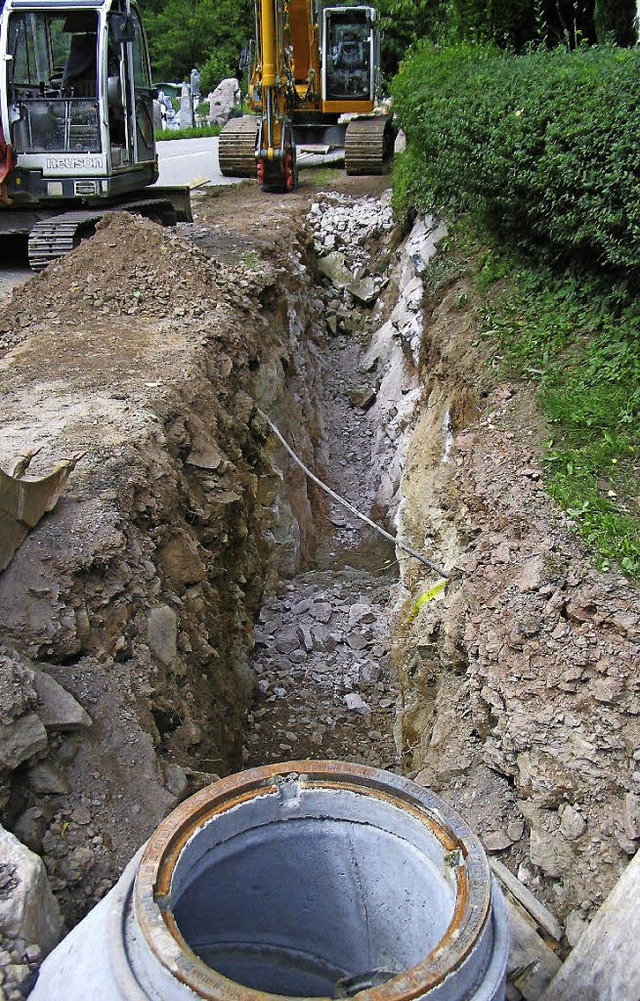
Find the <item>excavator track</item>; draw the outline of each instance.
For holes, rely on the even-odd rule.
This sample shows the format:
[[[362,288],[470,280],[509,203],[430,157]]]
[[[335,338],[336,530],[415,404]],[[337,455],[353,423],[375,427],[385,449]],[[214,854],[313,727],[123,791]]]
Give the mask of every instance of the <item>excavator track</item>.
[[[220,170],[223,176],[256,178],[257,174],[257,168],[255,154],[258,125],[256,117],[246,116],[242,118],[230,119],[219,136],[218,150]]]
[[[98,222],[109,211],[128,211],[151,218],[163,225],[174,225],[177,220],[177,212],[168,199],[146,198],[99,209],[63,212],[38,222],[31,229],[28,240],[28,253],[29,263],[33,271],[39,272],[52,262],[63,257],[77,247],[83,239],[92,235]]]
[[[368,118],[356,118],[349,122],[346,132],[345,145],[345,166],[347,175],[379,175],[387,173],[390,169],[393,158],[395,133],[391,118],[379,116]]]
[[[83,232],[91,231],[103,213],[77,211],[64,213],[36,223],[29,233],[28,246],[29,263],[33,271],[42,271],[47,265],[71,252],[81,241]]]

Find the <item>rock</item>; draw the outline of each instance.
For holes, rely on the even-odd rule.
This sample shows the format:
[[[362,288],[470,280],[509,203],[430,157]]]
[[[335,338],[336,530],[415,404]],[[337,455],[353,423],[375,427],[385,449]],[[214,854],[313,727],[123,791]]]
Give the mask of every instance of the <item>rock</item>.
[[[484,837],[483,842],[486,851],[490,854],[503,851],[510,847],[513,842],[513,839],[503,832],[493,832]]]
[[[370,644],[363,634],[357,631],[355,631],[347,637],[347,645],[353,650],[358,651],[364,649]]]
[[[573,910],[568,914],[565,925],[565,932],[568,943],[573,949],[588,926],[580,910]]]
[[[275,647],[278,652],[287,655],[300,648],[300,640],[298,630],[296,626],[290,626],[280,630],[275,640]]]
[[[611,705],[621,701],[625,696],[625,689],[620,679],[612,678],[593,678],[590,683],[590,693],[596,701],[607,705]]]
[[[381,671],[381,666],[371,659],[367,659],[359,665],[359,682],[367,685],[376,683],[380,677]],[[394,700],[381,700],[380,704],[381,708],[386,708],[393,705]],[[383,705],[383,701],[388,701],[388,706]]]
[[[82,826],[88,825],[91,820],[91,814],[88,808],[82,804],[77,805],[72,812],[71,819],[76,823]]]
[[[356,603],[350,606],[348,620],[349,626],[353,626],[362,623],[370,624],[376,621],[377,616],[370,605],[362,603]]]
[[[165,575],[170,586],[181,589],[191,584],[197,583],[205,579],[206,575],[197,544],[189,535],[183,533],[169,542],[158,554],[158,561]]]
[[[72,731],[91,726],[92,722],[91,718],[78,702],[53,678],[48,674],[39,670],[34,670],[34,682],[38,698],[37,714],[47,731],[56,732]]]
[[[228,460],[213,442],[206,442],[191,451],[186,461],[188,464],[200,469],[222,472],[226,471],[231,465]]]
[[[285,698],[287,694],[286,688],[281,687],[273,687],[273,694],[276,698],[281,699]]]
[[[552,878],[559,878],[570,868],[573,856],[571,850],[559,832],[551,833],[532,828],[530,836],[530,857],[532,862]]]
[[[48,826],[56,811],[56,806],[50,802],[40,806],[27,808],[18,818],[13,826],[15,836],[24,844],[37,854],[42,854],[42,841]]]
[[[515,576],[515,584],[519,591],[523,593],[530,592],[537,590],[542,586],[543,580],[543,562],[541,557],[535,557],[528,560]]]
[[[30,944],[24,951],[24,957],[30,964],[39,962],[42,957],[42,951],[37,944]]]
[[[376,391],[369,387],[357,387],[350,390],[347,395],[352,406],[366,410],[376,401]]]
[[[175,662],[177,655],[177,626],[178,620],[175,611],[167,605],[160,605],[149,610],[147,614],[147,639],[151,653],[160,663],[169,666]]]
[[[311,607],[309,611],[312,618],[319,622],[325,624],[330,621],[332,613],[332,606],[327,602],[315,602]]]
[[[335,313],[329,313],[326,318],[327,327],[329,331],[332,336],[337,336],[338,331],[337,322],[337,317]]]
[[[353,280],[353,275],[346,266],[345,261],[345,255],[336,251],[334,251],[319,259],[318,264],[320,270],[337,288],[346,288]]]
[[[581,814],[574,807],[567,805],[563,811],[560,823],[560,830],[566,839],[573,841],[582,836],[585,832],[587,828],[586,822]]]
[[[590,601],[581,601],[575,600],[566,603],[565,608],[566,617],[571,621],[580,624],[587,622],[592,618],[596,610],[596,606]]]
[[[41,859],[18,841],[12,834],[0,827],[0,934],[10,941],[20,939],[28,943],[38,945],[44,955],[48,954],[61,938],[63,924],[58,905],[52,893],[44,865]]]
[[[225,125],[235,109],[239,107],[241,100],[241,89],[238,80],[234,77],[223,79],[209,96],[209,113],[208,117],[210,124]]]
[[[14,650],[0,648],[0,724],[8,724],[17,718],[24,715],[35,706],[37,699],[34,682],[33,672],[27,662]]]
[[[301,644],[305,651],[310,652],[313,650],[314,645],[313,636],[310,629],[305,626],[298,626],[298,634]]]
[[[371,278],[367,278],[359,281],[352,281],[348,286],[348,290],[356,301],[364,305],[372,305],[378,297],[379,293],[379,289]]]
[[[624,831],[629,839],[634,840],[640,838],[640,795],[629,792],[625,794],[622,812],[622,820]]]
[[[312,649],[319,652],[332,651],[335,647],[335,642],[332,641],[332,633],[322,625],[314,625],[310,632],[312,640]]]
[[[507,833],[513,842],[519,841],[523,837],[525,830],[525,825],[523,821],[514,821],[507,826]]]
[[[95,856],[93,851],[86,845],[80,845],[72,850],[67,856],[60,860],[58,868],[58,874],[62,876],[69,884],[74,885],[78,884],[89,872],[95,861]]]
[[[188,784],[187,776],[183,768],[178,763],[170,763],[164,766],[165,785],[169,792],[179,800],[184,794]]]
[[[27,776],[30,787],[35,793],[57,795],[68,795],[71,791],[71,787],[67,779],[54,765],[49,762],[42,762],[37,764],[28,770]]]
[[[0,766],[11,771],[36,754],[46,749],[48,745],[46,730],[38,715],[34,713],[28,713],[11,723],[0,726]]]
[[[365,702],[360,694],[355,692],[351,692],[344,696],[344,701],[348,709],[361,715],[370,715],[372,711],[369,705]]]

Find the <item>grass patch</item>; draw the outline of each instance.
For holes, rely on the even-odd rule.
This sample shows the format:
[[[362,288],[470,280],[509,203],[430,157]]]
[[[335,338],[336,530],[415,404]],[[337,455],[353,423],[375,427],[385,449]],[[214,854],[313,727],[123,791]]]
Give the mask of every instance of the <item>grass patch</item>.
[[[475,289],[486,297],[479,316],[482,336],[494,342],[501,372],[536,383],[539,402],[550,431],[543,458],[547,491],[569,515],[576,531],[591,548],[597,565],[604,570],[615,562],[631,579],[640,579],[640,304],[625,286],[615,286],[600,278],[569,273],[557,274],[545,267],[522,260],[510,250],[480,247],[477,237],[470,240],[469,220],[462,220],[453,228],[448,262],[440,266],[441,273],[451,272],[462,259],[472,268]]]
[[[221,126],[203,126],[176,130],[170,129],[156,130],[155,135],[156,141],[169,141],[181,139],[204,138],[218,136],[221,130]]]

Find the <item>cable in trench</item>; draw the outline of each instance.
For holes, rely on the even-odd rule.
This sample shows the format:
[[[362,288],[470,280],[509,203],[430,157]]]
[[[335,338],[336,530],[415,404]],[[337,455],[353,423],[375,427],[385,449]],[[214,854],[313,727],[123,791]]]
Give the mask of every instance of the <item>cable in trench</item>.
[[[255,404],[257,413],[264,419],[282,445],[297,464],[312,481],[337,502],[397,547],[419,561],[440,576],[445,582],[449,576],[442,568],[396,538],[357,509],[348,501],[340,496],[314,474],[303,462],[290,446],[272,420]]]

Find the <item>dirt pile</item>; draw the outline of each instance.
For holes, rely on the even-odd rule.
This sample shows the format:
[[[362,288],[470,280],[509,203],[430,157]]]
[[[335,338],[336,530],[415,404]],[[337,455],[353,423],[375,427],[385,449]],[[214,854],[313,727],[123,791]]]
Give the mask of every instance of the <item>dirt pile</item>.
[[[157,320],[170,318],[178,322],[211,320],[218,310],[222,315],[227,307],[248,308],[260,284],[260,275],[253,274],[241,264],[220,266],[175,229],[163,228],[146,219],[122,211],[104,216],[92,238],[84,241],[72,255],[54,264],[16,291],[3,313],[0,334],[0,352],[21,343],[31,330],[50,325],[96,322],[106,317],[126,317]]]

